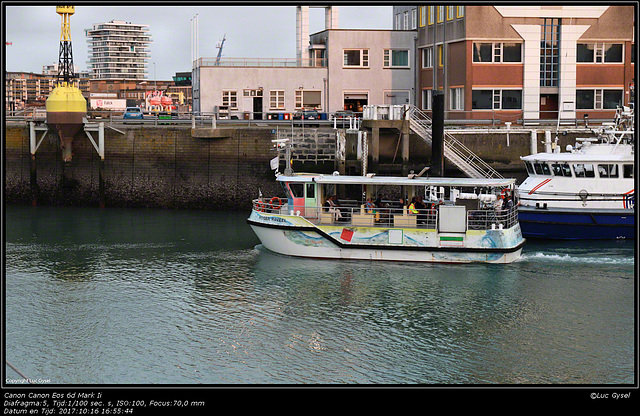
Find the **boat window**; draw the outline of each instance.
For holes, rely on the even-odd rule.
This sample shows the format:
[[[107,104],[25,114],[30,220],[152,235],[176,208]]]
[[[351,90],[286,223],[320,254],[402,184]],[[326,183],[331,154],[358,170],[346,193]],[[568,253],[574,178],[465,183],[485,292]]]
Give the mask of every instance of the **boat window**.
[[[529,162],[525,161],[525,166],[528,173],[529,174],[535,174],[532,164]]]
[[[566,163],[553,163],[552,165],[552,169],[555,176],[559,176],[570,177],[572,176],[571,170],[569,164],[565,162]]]
[[[553,173],[556,176],[564,176],[564,172],[562,169],[562,168],[561,164],[557,163],[554,163],[551,165]]]
[[[602,178],[617,178],[618,176],[618,172],[617,165],[615,164],[599,164],[598,167],[599,176]]]
[[[303,197],[303,193],[304,189],[303,184],[299,183],[290,183],[289,186],[294,198],[299,198]]]
[[[551,175],[551,172],[549,166],[545,163],[538,162],[534,163],[534,165],[535,170],[536,174],[543,175]]]
[[[634,176],[634,165],[632,164],[624,164],[623,167],[623,174],[624,178],[633,178]]]
[[[315,198],[315,184],[311,183],[308,183],[306,189],[306,198],[310,198],[311,199]]]
[[[595,174],[594,169],[592,164],[574,164],[573,166],[576,177],[595,177]]]

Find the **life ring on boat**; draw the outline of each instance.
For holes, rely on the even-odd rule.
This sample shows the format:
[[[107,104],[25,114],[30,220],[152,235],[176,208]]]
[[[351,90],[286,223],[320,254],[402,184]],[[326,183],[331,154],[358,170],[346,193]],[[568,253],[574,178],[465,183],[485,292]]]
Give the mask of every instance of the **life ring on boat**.
[[[505,195],[507,195],[510,190],[508,189],[510,188],[504,188],[501,192],[500,197],[501,195],[501,199],[504,199]]]
[[[259,201],[259,202],[256,203],[256,210],[260,212],[264,212],[265,208],[264,210],[265,207],[263,203]]]
[[[270,202],[269,202],[272,209],[279,210],[282,206],[282,202],[279,197],[274,197],[272,198],[271,198]]]

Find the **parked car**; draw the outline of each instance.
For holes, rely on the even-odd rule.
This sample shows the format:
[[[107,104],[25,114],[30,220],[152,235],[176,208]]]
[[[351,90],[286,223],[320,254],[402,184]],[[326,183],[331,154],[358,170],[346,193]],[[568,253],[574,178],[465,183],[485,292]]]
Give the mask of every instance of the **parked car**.
[[[318,112],[314,109],[304,109],[304,110],[294,113],[293,118],[295,120],[319,120],[320,116]]]
[[[336,125],[340,125],[343,126],[348,125],[349,121],[349,118],[352,118],[356,116],[351,110],[347,110],[343,111],[338,111],[332,114],[330,118],[332,121],[335,120],[337,121]]]
[[[127,107],[124,113],[123,118],[126,119],[144,119],[142,111],[139,107]]]
[[[338,111],[332,114],[331,119],[331,120],[335,119],[342,120],[340,119],[345,119],[349,117],[355,117],[355,114],[350,110],[346,110],[344,111]]]

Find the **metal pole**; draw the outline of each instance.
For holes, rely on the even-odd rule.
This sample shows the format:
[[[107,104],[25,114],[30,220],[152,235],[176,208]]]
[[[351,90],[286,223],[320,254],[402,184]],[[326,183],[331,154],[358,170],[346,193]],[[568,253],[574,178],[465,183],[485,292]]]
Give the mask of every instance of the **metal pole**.
[[[105,163],[104,134],[104,123],[100,122],[98,125],[98,136],[100,161],[99,170],[99,200],[100,208],[105,208],[105,190],[104,175]]]

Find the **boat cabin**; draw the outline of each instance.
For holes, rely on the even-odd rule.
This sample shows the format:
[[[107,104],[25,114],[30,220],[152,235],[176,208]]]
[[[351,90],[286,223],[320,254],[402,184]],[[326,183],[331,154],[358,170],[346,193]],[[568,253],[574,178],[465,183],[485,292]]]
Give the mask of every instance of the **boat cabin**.
[[[408,177],[354,176],[303,174],[297,174],[292,176],[279,175],[276,180],[281,183],[286,197],[254,201],[254,208],[264,212],[301,216],[314,224],[337,224],[345,226],[400,227],[435,229],[441,232],[465,232],[469,229],[486,229],[510,227],[517,223],[516,203],[518,197],[514,179],[436,178]],[[336,194],[347,195],[339,200]],[[506,204],[511,199],[510,210]]]

